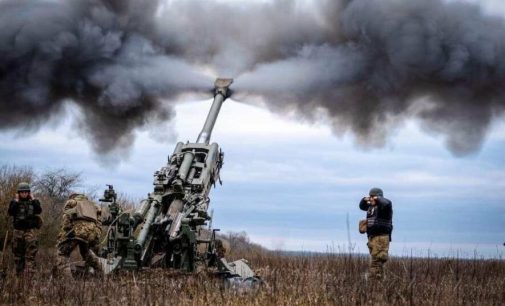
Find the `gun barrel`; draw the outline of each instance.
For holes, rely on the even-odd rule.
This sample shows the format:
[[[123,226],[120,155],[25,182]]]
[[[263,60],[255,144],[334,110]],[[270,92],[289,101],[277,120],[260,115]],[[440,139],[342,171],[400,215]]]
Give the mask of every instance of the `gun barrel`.
[[[160,206],[160,204],[156,199],[155,202],[151,204],[150,208],[147,212],[147,216],[145,218],[145,222],[137,238],[137,240],[135,246],[135,250],[139,252],[141,251],[145,243],[151,226],[154,221],[155,218],[158,213]]]
[[[215,82],[215,94],[213,103],[208,115],[205,123],[203,128],[198,137],[196,142],[203,144],[209,144],[211,134],[214,126],[221,107],[223,102],[229,95],[229,87],[232,83],[234,79],[224,79],[218,78]]]
[[[133,215],[133,219],[134,221],[133,226],[134,230],[141,222],[143,222],[150,208],[152,203],[147,199],[146,199],[141,202],[141,206],[137,209]]]

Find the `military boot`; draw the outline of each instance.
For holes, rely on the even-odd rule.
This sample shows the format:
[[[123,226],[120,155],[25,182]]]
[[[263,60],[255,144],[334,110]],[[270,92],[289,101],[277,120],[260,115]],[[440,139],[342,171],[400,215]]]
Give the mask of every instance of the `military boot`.
[[[84,259],[87,267],[89,267],[93,268],[95,275],[99,277],[103,277],[104,275],[104,270],[100,261],[99,257],[91,250],[90,249]]]
[[[52,271],[53,277],[72,277],[71,265],[70,261],[70,257],[63,256],[59,255],[56,260],[56,264],[53,267]]]

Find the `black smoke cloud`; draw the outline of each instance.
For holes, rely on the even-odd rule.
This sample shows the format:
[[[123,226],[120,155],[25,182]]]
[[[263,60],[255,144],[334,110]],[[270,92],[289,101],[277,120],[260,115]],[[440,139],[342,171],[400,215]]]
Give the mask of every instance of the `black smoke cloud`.
[[[212,82],[200,71],[211,71],[216,75],[236,78],[233,88],[238,98],[260,96],[268,108],[277,112],[294,112],[304,119],[330,121],[336,134],[352,132],[359,143],[372,147],[384,145],[390,133],[408,118],[417,118],[428,131],[444,135],[449,149],[458,156],[478,151],[492,121],[503,114],[505,69],[505,26],[502,19],[485,15],[478,6],[463,2],[434,0],[353,0],[232,2],[193,0],[177,1],[11,1],[0,1],[0,129],[36,127],[58,112],[65,100],[72,100],[84,110],[83,128],[98,153],[109,152],[117,147],[129,147],[135,128],[171,120],[173,108],[163,98],[173,100],[180,92],[205,90]]]
[[[152,20],[159,5],[156,1],[19,1],[0,1],[0,129],[35,129],[54,116],[59,115],[65,101],[71,100],[83,109],[83,118],[79,125],[97,153],[108,153],[117,148],[128,148],[131,144],[135,129],[150,124],[162,123],[171,119],[174,115],[172,106],[162,102],[159,98],[172,98],[184,92],[207,90],[212,81],[182,59],[166,52],[150,35],[153,30]]]
[[[502,19],[485,15],[478,6],[460,2],[446,2],[438,0],[380,1],[354,0],[341,7],[329,5],[330,18],[325,24],[332,24],[332,18],[337,16],[340,23],[339,31],[332,34],[335,42],[314,43],[309,41],[297,48],[294,55],[269,63],[263,63],[238,78],[235,89],[262,95],[268,102],[268,106],[279,111],[295,110],[302,116],[317,120],[321,110],[328,115],[336,133],[353,132],[357,137],[358,142],[371,147],[383,145],[392,129],[400,127],[405,118],[418,118],[426,130],[444,135],[450,151],[459,156],[476,152],[481,146],[492,120],[502,115],[505,105],[505,25]]]

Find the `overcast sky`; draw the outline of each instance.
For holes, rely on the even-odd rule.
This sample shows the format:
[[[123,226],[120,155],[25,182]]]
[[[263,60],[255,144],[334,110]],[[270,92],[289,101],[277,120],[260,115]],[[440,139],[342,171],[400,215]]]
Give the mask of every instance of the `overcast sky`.
[[[470,156],[455,158],[446,148],[443,138],[423,131],[418,122],[411,120],[398,129],[389,140],[385,148],[363,150],[355,146],[353,136],[335,137],[324,123],[312,124],[274,115],[263,109],[228,99],[223,106],[211,139],[219,143],[225,152],[225,162],[222,172],[223,184],[211,192],[211,207],[214,211],[214,226],[224,231],[245,231],[253,241],[272,249],[326,251],[348,250],[348,232],[355,252],[366,252],[366,237],[357,233],[357,222],[366,214],[358,209],[358,201],[374,186],[383,188],[386,197],[393,201],[394,215],[394,227],[392,253],[396,255],[465,256],[503,257],[505,250],[505,215],[502,197],[505,187],[505,121],[501,118],[496,120],[480,151]],[[74,127],[79,110],[69,102],[62,122],[50,122],[38,131],[5,131],[0,133],[0,160],[5,164],[28,165],[39,171],[61,168],[82,172],[86,186],[102,186],[112,183],[117,190],[137,199],[152,191],[152,173],[165,164],[177,141],[195,141],[204,121],[211,102],[211,100],[181,102],[176,108],[177,115],[172,125],[174,129],[155,133],[166,136],[162,142],[154,139],[149,131],[137,131],[132,150],[120,156],[120,162],[107,163],[105,159],[95,155],[89,145]],[[505,16],[505,5],[500,1],[482,1],[489,13]],[[347,228],[347,218],[350,224],[350,233]]]
[[[394,230],[392,250],[395,255],[408,255],[412,251],[418,255],[427,255],[427,250],[440,256],[459,253],[473,256],[474,250],[484,256],[501,256],[505,225],[501,192],[505,189],[505,174],[503,150],[505,143],[504,123],[497,123],[480,152],[472,157],[455,158],[446,150],[441,139],[423,133],[415,122],[410,122],[393,136],[386,148],[364,151],[355,147],[352,137],[335,138],[327,126],[303,124],[273,115],[262,109],[228,100],[223,107],[212,138],[221,145],[225,153],[225,162],[222,172],[223,186],[218,186],[211,194],[215,219],[213,225],[225,231],[246,231],[252,240],[272,249],[334,251],[346,248],[348,244],[346,220],[349,215],[351,240],[357,251],[365,251],[365,237],[357,233],[357,221],[365,215],[356,205],[372,186],[381,186],[394,205]],[[139,132],[132,151],[121,162],[108,165],[94,155],[88,145],[72,128],[72,108],[65,124],[22,135],[13,132],[0,134],[0,157],[5,163],[31,166],[38,170],[61,168],[82,172],[87,186],[102,186],[107,183],[113,184],[117,190],[135,198],[141,198],[152,190],[152,173],[166,163],[167,154],[172,152],[176,141],[156,142],[145,132]],[[174,125],[180,140],[194,141],[205,119],[211,100],[181,104],[177,108],[177,116]]]

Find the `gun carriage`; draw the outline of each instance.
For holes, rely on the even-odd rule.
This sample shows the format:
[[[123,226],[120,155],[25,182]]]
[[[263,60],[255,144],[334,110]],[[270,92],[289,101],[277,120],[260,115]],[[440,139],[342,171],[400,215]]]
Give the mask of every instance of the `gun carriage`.
[[[195,143],[178,142],[166,165],[154,173],[153,190],[134,212],[123,211],[116,202],[116,194],[110,185],[101,201],[109,203],[110,218],[103,223],[110,225],[107,234],[107,243],[102,252],[102,256],[107,258],[106,273],[118,269],[137,269],[145,267],[162,267],[178,269],[182,271],[191,272],[195,271],[198,265],[206,267],[216,267],[221,273],[230,277],[238,276],[247,278],[256,277],[243,259],[229,264],[223,257],[222,242],[216,239],[216,229],[211,228],[212,217],[208,212],[210,200],[209,195],[212,186],[221,181],[219,176],[223,161],[224,155],[217,143],[210,143],[210,137],[222,104],[229,96],[232,79],[216,79],[214,100],[204,125]]]

